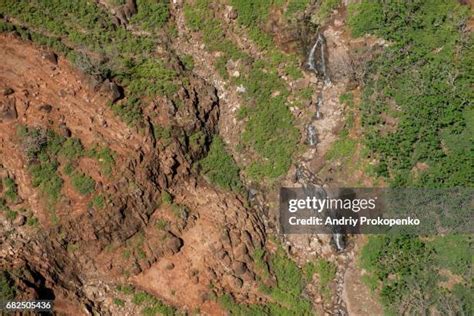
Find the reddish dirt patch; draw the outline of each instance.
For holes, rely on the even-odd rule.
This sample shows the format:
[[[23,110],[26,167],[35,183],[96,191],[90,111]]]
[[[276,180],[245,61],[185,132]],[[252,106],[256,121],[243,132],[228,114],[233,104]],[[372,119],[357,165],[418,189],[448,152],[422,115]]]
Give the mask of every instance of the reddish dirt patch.
[[[15,176],[20,195],[25,198],[30,208],[43,225],[49,222],[49,213],[40,200],[39,192],[32,188],[26,165],[15,129],[20,125],[50,128],[59,131],[59,124],[65,124],[74,137],[79,138],[86,148],[98,143],[104,146],[108,146],[117,153],[117,160],[134,152],[141,143],[139,137],[113,114],[108,106],[106,97],[94,90],[86,77],[71,67],[67,61],[60,57],[57,64],[45,58],[44,51],[31,43],[22,41],[12,35],[0,34],[0,51],[2,58],[0,65],[0,103],[2,109],[13,104],[17,113],[17,117],[0,118],[0,163]],[[74,192],[66,181],[64,193],[68,201],[65,207],[58,207],[58,211],[65,213],[79,213],[87,209],[87,199]],[[95,171],[93,176],[96,181],[107,182]],[[94,165],[85,161],[80,165],[87,168]],[[13,89],[13,93],[2,93],[6,88]]]

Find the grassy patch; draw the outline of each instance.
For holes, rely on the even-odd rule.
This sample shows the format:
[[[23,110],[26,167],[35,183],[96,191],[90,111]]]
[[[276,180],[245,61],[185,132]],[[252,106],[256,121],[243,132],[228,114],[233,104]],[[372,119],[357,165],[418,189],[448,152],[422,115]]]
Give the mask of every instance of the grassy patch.
[[[135,292],[133,295],[132,302],[136,305],[145,306],[142,310],[142,314],[146,316],[157,315],[175,315],[177,311],[173,307],[166,305],[162,302],[153,296],[145,292]]]
[[[277,73],[266,67],[265,62],[256,62],[252,71],[240,81],[247,89],[246,95],[247,101],[251,104],[246,111],[247,117],[246,127],[242,135],[242,145],[249,147],[259,155],[259,159],[257,159],[247,167],[247,173],[252,179],[261,180],[266,178],[273,180],[284,174],[288,169],[299,138],[299,134],[293,123],[293,117],[286,103],[286,99],[289,93],[284,82],[279,77]]]
[[[186,3],[184,9],[187,26],[193,31],[200,31],[203,35],[203,40],[206,46],[209,51],[220,51],[223,55],[215,61],[215,66],[222,77],[227,78],[228,76],[226,68],[227,61],[231,59],[235,61],[239,59],[248,59],[248,56],[239,49],[232,41],[227,38],[219,20],[210,14],[212,1],[208,0],[196,0],[194,4]]]
[[[239,176],[239,169],[230,155],[226,151],[224,143],[220,137],[215,136],[211,145],[207,156],[199,162],[203,172],[212,184],[216,185],[219,187],[230,190],[240,190],[242,186]]]
[[[313,314],[310,301],[302,297],[302,293],[306,282],[303,271],[288,257],[282,248],[278,248],[277,252],[270,256],[271,269],[277,281],[276,287],[268,287],[263,284],[259,287],[269,296],[270,301],[265,304],[254,304],[248,305],[236,303],[230,295],[224,295],[219,298],[219,302],[231,315],[309,315]],[[255,258],[263,258],[263,253],[258,249],[254,255]],[[266,277],[266,272],[261,276]]]
[[[352,157],[355,152],[357,143],[355,140],[353,140],[346,136],[347,137],[342,137],[336,141],[334,143],[331,147],[326,154],[326,159],[330,160],[339,159],[347,159]]]
[[[289,18],[291,18],[296,14],[305,10],[306,7],[310,4],[310,0],[289,0],[285,11],[285,16]]]
[[[327,261],[323,259],[321,259],[316,262],[315,267],[315,272],[318,273],[319,279],[319,289],[325,299],[329,300],[331,296],[331,292],[330,285],[334,279],[336,275],[337,269],[335,265],[331,262]]]

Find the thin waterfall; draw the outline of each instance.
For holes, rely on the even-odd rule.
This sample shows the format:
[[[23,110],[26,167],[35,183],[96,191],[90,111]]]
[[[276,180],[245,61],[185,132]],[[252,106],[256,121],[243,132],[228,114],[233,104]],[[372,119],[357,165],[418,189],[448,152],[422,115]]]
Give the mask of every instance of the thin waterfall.
[[[321,61],[321,66],[322,72],[324,79],[324,83],[326,84],[330,84],[331,82],[327,72],[326,61],[325,53],[326,43],[325,39],[320,32],[318,35],[318,39],[321,43],[320,47]]]
[[[326,58],[326,41],[322,33],[318,33],[317,39],[311,49],[308,56],[307,64],[310,70],[314,72],[315,74],[324,78],[324,84],[330,84],[331,82],[327,69]],[[315,55],[318,53],[319,60],[317,62]]]
[[[309,124],[308,124],[306,128],[307,137],[307,141],[310,146],[315,146],[317,143],[317,136],[316,129],[313,125]]]
[[[315,52],[320,41],[320,38],[319,35],[316,41],[309,52],[308,59],[307,63],[309,67],[309,69],[316,73],[317,73],[314,56]]]
[[[320,111],[322,103],[323,97],[322,98],[322,93],[319,93],[317,97],[316,108],[315,120],[316,119],[320,119],[321,117],[321,113]]]
[[[333,237],[337,250],[339,251],[343,251],[345,247],[344,244],[343,239],[343,235],[340,233],[335,233],[334,232]]]

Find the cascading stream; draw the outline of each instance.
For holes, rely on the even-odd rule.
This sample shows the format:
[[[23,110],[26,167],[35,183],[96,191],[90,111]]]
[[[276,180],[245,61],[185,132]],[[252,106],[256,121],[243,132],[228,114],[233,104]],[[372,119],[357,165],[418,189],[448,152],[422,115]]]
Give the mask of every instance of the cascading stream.
[[[321,113],[320,111],[323,104],[323,88],[331,83],[328,71],[326,58],[326,40],[320,31],[315,40],[315,42],[310,50],[307,61],[307,64],[310,70],[314,72],[318,77],[323,78],[323,84],[322,88],[319,88],[316,105],[316,113],[313,119],[313,121],[321,118]],[[312,146],[316,145],[317,141],[316,134],[316,128],[311,123],[306,126],[306,129],[308,145]],[[344,242],[344,235],[338,232],[334,232],[333,237],[335,246],[338,251],[343,251],[345,247]]]
[[[321,32],[319,32],[314,43],[309,52],[307,60],[307,68],[311,71],[318,77],[322,79],[322,85],[317,85],[317,97],[315,107],[316,112],[311,121],[306,127],[307,144],[314,147],[317,143],[317,131],[313,122],[322,118],[321,111],[323,104],[324,97],[323,93],[323,89],[332,83],[329,75],[329,71],[327,65],[326,41]],[[336,294],[333,301],[332,311],[326,311],[332,315],[347,316],[347,310],[342,295],[342,289],[344,281],[344,272],[347,266],[343,265],[338,267],[338,273],[335,281],[336,285]],[[297,167],[295,175],[295,180],[302,184],[303,188],[310,187],[316,185],[323,191],[323,196],[328,193],[322,188],[323,182],[315,175],[309,169],[303,160]],[[344,232],[338,231],[333,231],[332,238],[332,243],[336,251],[341,254],[346,249]],[[333,217],[337,214],[331,214]]]

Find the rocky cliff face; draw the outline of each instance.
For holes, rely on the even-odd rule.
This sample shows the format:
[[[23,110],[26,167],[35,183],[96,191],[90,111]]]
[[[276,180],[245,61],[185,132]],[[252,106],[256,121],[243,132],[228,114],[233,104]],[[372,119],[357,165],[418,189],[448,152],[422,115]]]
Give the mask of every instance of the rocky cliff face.
[[[241,304],[237,314],[250,314],[258,310],[276,314],[278,310],[294,314],[306,314],[310,311],[342,313],[345,309],[342,294],[344,271],[353,258],[353,253],[337,255],[330,236],[278,236],[276,242],[267,237],[278,235],[278,184],[292,186],[313,183],[319,185],[333,183],[333,171],[340,167],[336,161],[327,166],[326,155],[344,127],[345,106],[340,100],[341,94],[356,87],[363,61],[356,60],[353,50],[372,51],[372,47],[351,40],[344,26],[344,8],[328,10],[325,20],[317,14],[322,2],[311,3],[305,8],[289,7],[288,3],[270,6],[268,15],[255,23],[243,15],[253,16],[254,12],[236,2],[174,1],[166,6],[167,29],[152,28],[149,18],[164,12],[154,1],[78,1],[75,14],[87,22],[71,30],[75,37],[65,33],[57,38],[43,29],[19,22],[29,7],[24,2],[21,11],[12,0],[0,8],[15,13],[1,17],[18,30],[0,35],[0,206],[0,270],[9,271],[7,279],[16,285],[18,298],[54,298],[56,311],[67,314],[137,314],[143,310],[139,303],[147,302],[152,309],[173,307],[188,312],[198,311],[203,314],[222,315],[226,312],[216,298],[228,297]],[[221,138],[243,184],[240,190],[225,190],[209,183],[199,171],[199,161],[209,154],[211,142],[217,135]],[[302,267],[322,259],[338,283],[329,280],[323,289],[316,275],[303,276]],[[318,37],[324,42],[312,55],[316,61],[308,62],[308,54]],[[80,35],[86,29],[99,43],[80,42]],[[173,93],[147,93],[153,89],[166,88],[172,81]],[[322,61],[327,72],[320,74],[317,69]],[[145,53],[127,46],[143,45]],[[129,41],[123,47],[112,42],[122,40]],[[298,264],[287,258],[288,253]]]
[[[219,101],[215,89],[197,77],[189,77],[189,86],[179,88],[182,104],[174,110],[165,99],[153,101],[149,109],[156,117],[147,116],[145,124],[139,128],[130,128],[116,119],[107,106],[108,100],[117,98],[109,81],[95,88],[88,77],[75,70],[62,58],[46,58],[48,53],[11,35],[2,35],[0,50],[5,53],[1,68],[1,85],[6,91],[1,97],[0,130],[1,150],[0,163],[6,175],[15,181],[18,187],[18,204],[29,213],[16,215],[23,220],[9,220],[2,216],[1,268],[7,270],[17,269],[23,271],[15,280],[23,298],[54,298],[65,311],[86,313],[110,311],[112,293],[118,283],[131,283],[154,294],[170,304],[190,310],[199,306],[213,305],[208,298],[217,293],[234,293],[240,300],[256,300],[254,263],[251,256],[254,249],[264,247],[265,235],[262,219],[236,194],[219,191],[208,186],[193,170],[193,163],[206,153],[211,135],[216,132],[219,115]],[[87,157],[79,158],[79,167],[89,170],[96,184],[94,190],[106,198],[102,208],[90,203],[91,198],[78,195],[66,179],[62,193],[63,197],[54,205],[56,221],[51,220],[52,206],[47,204],[39,188],[32,188],[27,158],[16,130],[21,125],[50,130],[65,137],[79,139],[86,149],[98,144],[111,148],[115,152],[112,176],[105,176],[99,169],[96,161]],[[156,137],[156,128],[165,123],[170,127],[166,139]],[[190,137],[197,132],[203,137],[203,146],[191,146]],[[39,227],[35,228],[24,223],[27,216],[39,219]]]

